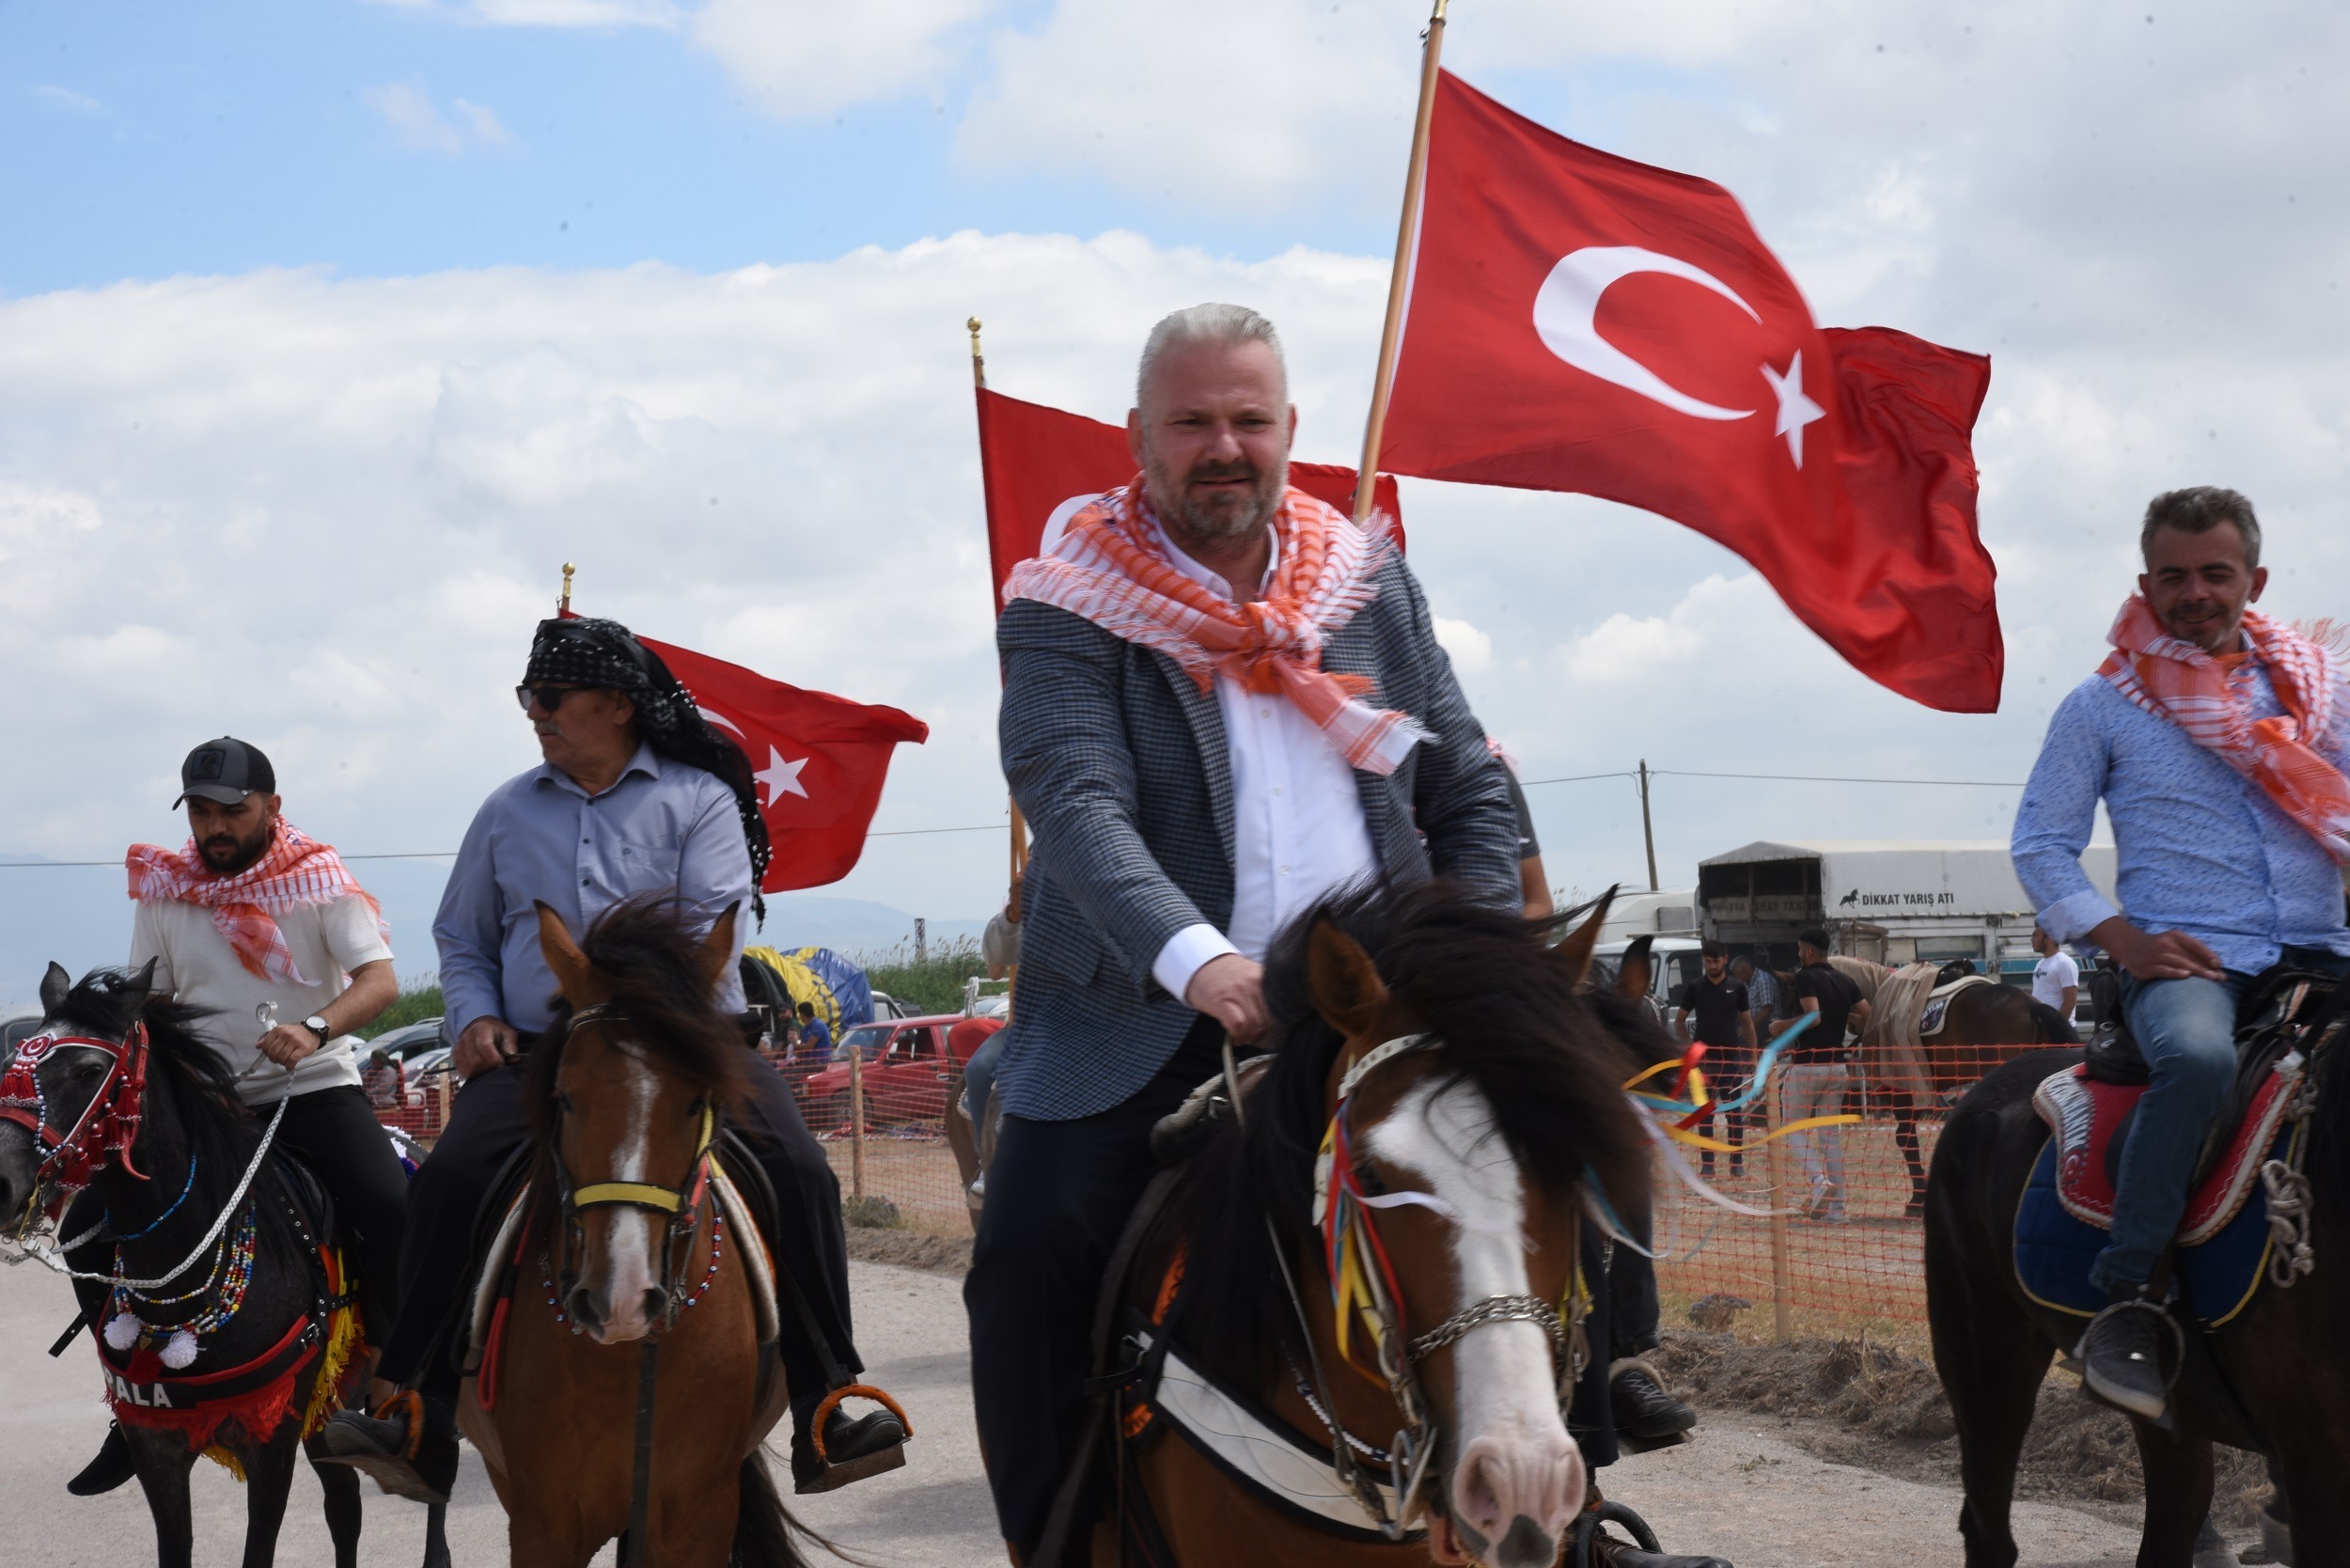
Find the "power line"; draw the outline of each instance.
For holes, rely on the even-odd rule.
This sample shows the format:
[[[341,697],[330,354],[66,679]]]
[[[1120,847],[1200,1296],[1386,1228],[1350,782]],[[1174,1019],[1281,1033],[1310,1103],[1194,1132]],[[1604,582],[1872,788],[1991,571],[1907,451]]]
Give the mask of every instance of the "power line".
[[[1651,768],[1650,775],[1719,779],[1874,784],[1925,787],[1979,787],[2014,789],[2025,787],[2020,781],[2002,781],[1761,774]],[[1520,781],[1523,787],[1610,778],[1637,778],[1635,770],[1619,771]]]
[[[124,861],[118,857],[114,859],[91,860],[0,862],[0,869],[101,868],[123,869]],[[996,823],[971,826],[903,830],[885,830],[868,833],[872,838],[1005,831],[1005,823]],[[339,857],[346,861],[454,858],[458,851],[438,852],[396,852],[343,854]]]

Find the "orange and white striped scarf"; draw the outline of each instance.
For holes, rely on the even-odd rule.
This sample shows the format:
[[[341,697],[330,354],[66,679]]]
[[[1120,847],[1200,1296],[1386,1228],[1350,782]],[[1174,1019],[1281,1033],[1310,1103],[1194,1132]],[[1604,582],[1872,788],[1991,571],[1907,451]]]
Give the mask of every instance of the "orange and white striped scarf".
[[[387,939],[389,934],[378,903],[352,876],[332,846],[318,842],[280,817],[274,825],[272,843],[259,860],[235,875],[220,876],[208,868],[193,837],[180,853],[151,844],[133,845],[126,855],[130,898],[136,902],[179,901],[211,909],[213,925],[228,942],[245,970],[259,978],[306,985],[320,983],[300,973],[274,917],[302,905],[328,902],[352,893],[364,899]]]
[[[2143,595],[2133,595],[2123,605],[2108,635],[2114,648],[2098,673],[2138,707],[2170,721],[2253,783],[2331,855],[2337,864],[2350,865],[2350,780],[2317,749],[2339,718],[2342,675],[2332,651],[2284,623],[2248,608],[2242,625],[2251,643],[2252,656],[2216,657],[2164,632]],[[2255,661],[2265,666],[2283,715],[2254,718],[2250,706]]]
[[[1218,596],[1176,568],[1167,557],[1139,476],[1077,512],[1052,556],[1025,561],[1008,577],[1006,599],[1029,598],[1068,610],[1130,642],[1162,652],[1176,661],[1207,692],[1217,676],[1228,676],[1250,692],[1285,697],[1319,727],[1352,767],[1389,776],[1429,732],[1403,712],[1374,709],[1361,698],[1373,685],[1367,676],[1325,672],[1320,666],[1325,641],[1377,595],[1375,577],[1390,548],[1384,534],[1360,527],[1337,510],[1298,489],[1288,488],[1271,522],[1278,537],[1279,561],[1266,597],[1243,605]]]

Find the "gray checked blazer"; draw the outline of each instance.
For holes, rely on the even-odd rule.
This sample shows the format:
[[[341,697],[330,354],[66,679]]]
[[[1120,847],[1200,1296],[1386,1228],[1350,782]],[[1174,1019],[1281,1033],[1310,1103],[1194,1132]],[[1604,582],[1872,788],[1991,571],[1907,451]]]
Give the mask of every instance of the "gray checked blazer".
[[[1117,1106],[1143,1087],[1168,1059],[1199,1015],[1152,979],[1152,964],[1169,937],[1196,922],[1229,930],[1234,893],[1234,811],[1227,740],[1217,701],[1167,656],[1125,641],[1070,612],[1026,599],[1011,602],[996,623],[1005,681],[998,732],[1005,775],[1035,837],[1025,886],[1022,964],[995,1088],[1008,1113],[1034,1120],[1074,1120]],[[1408,713],[1432,733],[1389,777],[1355,771],[1370,833],[1386,877],[1402,886],[1443,873],[1512,907],[1520,902],[1515,819],[1505,776],[1434,636],[1422,591],[1401,557],[1391,557],[1378,574],[1378,594],[1326,643],[1324,668],[1371,677],[1370,703]]]

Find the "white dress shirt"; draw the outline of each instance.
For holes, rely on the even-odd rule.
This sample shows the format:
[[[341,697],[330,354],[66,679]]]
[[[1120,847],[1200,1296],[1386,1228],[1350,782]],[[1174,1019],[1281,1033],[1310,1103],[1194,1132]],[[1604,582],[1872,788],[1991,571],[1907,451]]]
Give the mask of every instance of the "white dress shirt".
[[[1214,685],[1227,739],[1234,817],[1234,904],[1229,933],[1202,921],[1174,933],[1152,963],[1152,975],[1173,996],[1183,998],[1195,973],[1212,959],[1233,951],[1261,962],[1276,933],[1329,891],[1376,873],[1377,862],[1354,772],[1320,727],[1283,696],[1249,693],[1235,680],[1219,674]],[[1162,530],[1160,538],[1171,565],[1221,597],[1233,598],[1228,581],[1183,554]],[[1277,531],[1260,590],[1272,582],[1280,561]]]

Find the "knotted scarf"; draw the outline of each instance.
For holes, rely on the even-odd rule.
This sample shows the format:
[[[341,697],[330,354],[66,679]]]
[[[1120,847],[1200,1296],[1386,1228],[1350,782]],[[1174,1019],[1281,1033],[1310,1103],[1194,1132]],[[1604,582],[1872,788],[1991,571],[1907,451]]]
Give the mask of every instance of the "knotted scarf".
[[[1207,692],[1220,674],[1254,693],[1282,696],[1313,721],[1353,767],[1388,776],[1429,732],[1404,713],[1372,708],[1360,698],[1373,684],[1367,676],[1325,672],[1320,666],[1325,641],[1377,595],[1376,575],[1390,549],[1384,535],[1360,528],[1337,510],[1295,488],[1288,488],[1272,520],[1280,555],[1266,596],[1245,605],[1218,596],[1171,564],[1139,477],[1076,513],[1053,557],[1026,560],[1010,574],[1005,597],[1031,599],[1067,610],[1122,638],[1173,658]]]
[[[2108,635],[2114,649],[2098,670],[2120,693],[2146,711],[2171,722],[2248,780],[2330,854],[2337,864],[2350,864],[2350,780],[2317,749],[2335,722],[2342,678],[2333,652],[2284,623],[2248,608],[2242,621],[2254,656],[2216,657],[2164,632],[2143,595],[2133,595],[2123,605]],[[2283,715],[2257,718],[2252,714],[2255,660],[2266,668]]]
[[[275,823],[270,846],[257,862],[232,876],[216,875],[205,863],[193,837],[180,853],[151,844],[133,845],[126,857],[130,898],[137,902],[178,901],[211,909],[213,925],[228,942],[243,967],[258,978],[306,985],[320,982],[300,974],[275,917],[301,905],[330,902],[349,893],[363,898],[387,939],[389,934],[378,903],[351,875],[332,846],[318,842],[280,817]]]

